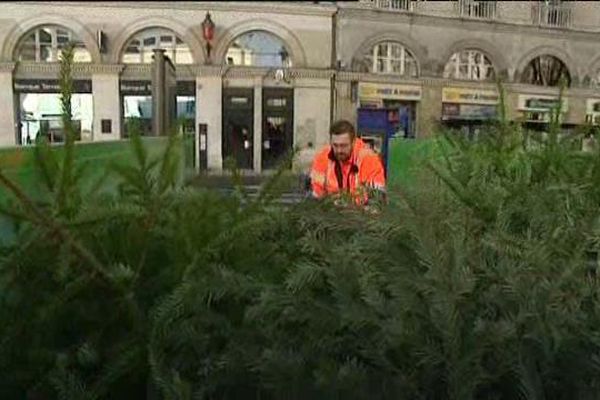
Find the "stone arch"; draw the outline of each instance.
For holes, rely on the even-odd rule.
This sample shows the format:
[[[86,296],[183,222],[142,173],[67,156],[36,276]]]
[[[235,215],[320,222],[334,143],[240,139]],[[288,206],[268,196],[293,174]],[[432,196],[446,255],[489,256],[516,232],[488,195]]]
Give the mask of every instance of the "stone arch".
[[[571,56],[562,49],[550,46],[538,46],[529,51],[524,55],[520,59],[516,66],[514,81],[516,82],[520,82],[523,71],[534,58],[544,55],[550,55],[556,57],[566,66],[571,78],[571,87],[579,82],[579,78],[581,75],[576,63]]]
[[[478,50],[485,54],[490,60],[496,76],[502,79],[507,79],[508,75],[509,64],[503,54],[489,41],[482,39],[464,39],[453,43],[438,61],[435,71],[437,76],[442,76],[445,67],[452,55],[463,50]]]
[[[272,21],[261,19],[254,19],[244,21],[233,26],[228,29],[221,34],[219,39],[214,48],[214,55],[213,62],[219,65],[224,63],[225,56],[230,45],[237,37],[247,32],[257,30],[266,31],[275,35],[283,41],[291,58],[293,67],[306,67],[307,60],[305,52],[301,43],[293,32],[286,27]]]
[[[389,31],[373,35],[360,44],[353,53],[351,61],[351,69],[355,71],[358,65],[363,62],[362,58],[366,52],[379,43],[387,41],[399,43],[412,53],[417,64],[417,76],[421,76],[425,60],[427,60],[427,48],[411,38],[403,35],[398,32]]]
[[[85,44],[86,48],[91,55],[92,63],[101,63],[101,55],[96,40],[96,36],[80,23],[76,20],[72,18],[59,15],[50,14],[42,17],[36,17],[22,22],[15,25],[12,30],[8,33],[7,38],[2,49],[2,59],[8,61],[15,61],[15,54],[19,43],[25,34],[38,27],[46,25],[58,25],[70,30]]]
[[[149,17],[143,17],[132,23],[127,25],[127,27],[117,35],[111,48],[109,59],[111,63],[117,64],[121,64],[121,56],[128,41],[136,34],[146,29],[158,27],[169,29],[178,35],[189,47],[195,63],[202,64],[206,58],[204,47],[202,43],[193,32],[191,28],[186,30],[181,23],[175,20],[163,17],[153,16]]]

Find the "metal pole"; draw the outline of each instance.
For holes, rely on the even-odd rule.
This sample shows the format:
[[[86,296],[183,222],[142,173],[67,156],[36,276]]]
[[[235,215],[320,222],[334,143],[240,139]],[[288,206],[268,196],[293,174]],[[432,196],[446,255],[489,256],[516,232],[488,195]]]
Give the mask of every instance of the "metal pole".
[[[200,144],[201,146],[200,137],[200,128],[199,124],[195,124],[195,130],[194,141],[195,145],[194,146],[194,165],[196,173],[197,174],[201,173],[200,172]]]
[[[167,134],[166,130],[166,120],[167,116],[165,114],[166,107],[165,78],[165,68],[164,49],[153,49],[154,57],[152,77],[152,110],[153,114],[152,123],[152,136],[158,136]]]

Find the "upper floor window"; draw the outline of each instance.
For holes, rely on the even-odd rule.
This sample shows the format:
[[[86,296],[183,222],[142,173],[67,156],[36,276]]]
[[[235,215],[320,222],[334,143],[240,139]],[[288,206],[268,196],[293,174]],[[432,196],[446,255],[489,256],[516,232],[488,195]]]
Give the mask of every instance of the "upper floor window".
[[[377,73],[396,74],[409,77],[417,77],[418,71],[417,62],[412,53],[399,43],[395,42],[382,42],[377,44],[368,52],[364,56],[366,62],[371,72]]]
[[[546,86],[559,86],[561,81],[564,80],[568,88],[571,83],[571,79],[570,74],[565,64],[559,59],[551,55],[542,55],[531,60],[524,70],[522,75],[521,82],[535,85]]]
[[[163,28],[149,28],[134,35],[126,45],[122,57],[122,63],[151,63],[153,60],[153,49],[164,49],[166,54],[174,64],[193,64],[193,58],[189,46],[183,42],[179,36],[169,29]]]
[[[446,64],[444,70],[444,78],[452,79],[480,81],[491,80],[494,78],[494,69],[492,63],[486,55],[480,51],[476,50],[463,50],[452,55]]]
[[[284,42],[280,38],[273,34],[266,31],[257,30],[244,33],[236,38],[230,46],[226,54],[225,64],[231,65],[269,67],[281,67],[286,68],[292,66],[292,61]]]
[[[73,43],[75,47],[74,52],[74,62],[91,62],[91,55],[81,40],[70,30],[61,26],[51,25],[47,25],[36,28],[24,35],[17,47],[17,51],[16,60],[21,61],[46,62],[55,62],[59,61],[61,50],[69,43]]]

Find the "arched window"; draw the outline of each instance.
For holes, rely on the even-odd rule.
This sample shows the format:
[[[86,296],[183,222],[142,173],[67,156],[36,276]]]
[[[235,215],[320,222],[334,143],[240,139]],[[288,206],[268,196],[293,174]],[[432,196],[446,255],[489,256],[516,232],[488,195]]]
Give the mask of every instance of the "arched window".
[[[377,44],[364,55],[365,63],[369,68],[370,72],[377,73],[394,74],[411,77],[417,77],[418,73],[417,62],[412,53],[399,43],[386,41]]]
[[[150,28],[137,33],[128,41],[123,52],[122,58],[122,62],[127,64],[144,63],[152,63],[153,49],[164,49],[166,54],[174,64],[193,64],[193,58],[189,46],[182,41],[172,30],[165,28]]]
[[[91,55],[81,40],[70,30],[61,26],[53,25],[45,25],[36,28],[24,35],[17,47],[16,60],[21,61],[46,62],[59,62],[60,52],[67,44],[71,42],[75,45],[74,58],[74,62],[92,62]]]
[[[494,77],[494,69],[492,64],[488,57],[481,51],[469,49],[454,53],[445,65],[443,77],[449,79],[480,81],[492,80]]]
[[[279,67],[286,68],[292,66],[292,61],[285,44],[279,37],[269,32],[258,30],[244,33],[236,38],[228,48],[225,58],[225,64],[230,65],[270,67]]]
[[[565,64],[561,60],[554,56],[550,55],[541,55],[531,60],[524,70],[521,78],[521,82],[535,85],[546,86],[558,86],[563,78],[568,87],[570,86],[571,82],[570,74]]]

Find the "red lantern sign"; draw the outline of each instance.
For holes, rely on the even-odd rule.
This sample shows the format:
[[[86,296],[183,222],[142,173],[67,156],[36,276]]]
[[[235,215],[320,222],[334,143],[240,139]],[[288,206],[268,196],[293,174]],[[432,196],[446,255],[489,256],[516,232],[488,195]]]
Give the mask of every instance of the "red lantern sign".
[[[215,25],[212,20],[209,12],[208,11],[204,20],[201,25],[202,27],[203,34],[203,38],[207,41],[211,42],[214,36],[214,31]]]

